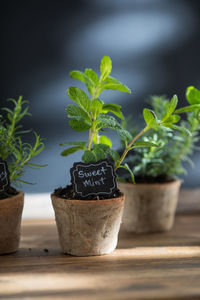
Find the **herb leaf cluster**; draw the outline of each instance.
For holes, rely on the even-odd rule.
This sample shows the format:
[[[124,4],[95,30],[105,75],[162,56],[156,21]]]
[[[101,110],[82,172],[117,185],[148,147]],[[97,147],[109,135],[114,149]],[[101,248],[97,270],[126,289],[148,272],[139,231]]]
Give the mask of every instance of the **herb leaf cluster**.
[[[157,131],[150,131],[142,138],[142,142],[149,143],[156,143],[160,147],[137,148],[127,159],[132,168],[132,172],[136,176],[144,181],[153,178],[155,181],[159,179],[166,180],[182,173],[186,173],[184,162],[188,162],[193,167],[193,163],[190,157],[194,150],[200,149],[196,146],[200,139],[199,135],[200,125],[200,91],[191,86],[186,89],[186,96],[187,100],[190,105],[175,110],[172,118],[168,116],[168,120],[179,120],[180,118],[178,114],[182,113],[186,113],[186,119],[181,121],[179,126],[172,124],[166,126],[166,121],[165,119],[171,106],[169,100],[164,96],[153,96],[151,99],[152,108],[158,118],[164,120],[165,125]]]
[[[119,168],[127,169],[134,183],[134,174],[128,164],[123,162],[128,153],[134,149],[140,147],[160,147],[159,143],[143,139],[138,141],[146,132],[152,129],[158,132],[162,127],[169,131],[177,130],[190,136],[190,132],[183,126],[175,124],[180,121],[180,111],[176,110],[178,99],[175,94],[168,103],[167,109],[161,118],[152,110],[145,108],[143,111],[143,115],[146,125],[143,130],[133,136],[123,125],[124,115],[123,117],[121,106],[113,103],[104,103],[100,96],[101,92],[106,89],[116,90],[124,92],[130,93],[130,89],[115,78],[110,76],[112,69],[112,64],[111,60],[108,56],[104,56],[101,61],[100,66],[100,76],[92,69],[85,69],[84,72],[74,71],[70,73],[71,77],[79,80],[85,84],[88,90],[89,96],[81,89],[76,87],[69,87],[67,93],[70,99],[75,102],[75,105],[69,104],[66,109],[66,113],[70,119],[69,124],[74,130],[80,132],[89,131],[88,138],[88,142],[83,141],[73,142],[67,142],[61,145],[65,145],[69,146],[60,155],[67,156],[79,150],[85,151],[82,156],[82,161],[86,163],[93,162],[110,157],[114,160],[115,166],[115,171]],[[108,129],[113,130],[117,132],[123,142],[124,149],[121,156],[116,151],[112,149],[112,142],[104,133]],[[196,109],[193,104],[192,110]],[[121,122],[117,121],[121,118]]]
[[[30,113],[28,111],[28,101],[24,100],[21,95],[18,100],[12,99],[7,99],[14,105],[13,109],[6,107],[1,109],[7,113],[7,119],[0,115],[0,157],[5,161],[7,161],[10,175],[10,181],[14,184],[19,186],[23,183],[31,184],[28,182],[21,179],[24,174],[24,166],[33,167],[42,167],[43,165],[34,164],[30,163],[30,160],[41,152],[45,147],[43,142],[39,135],[34,131],[35,141],[34,145],[27,143],[22,140],[22,136],[26,133],[31,131],[29,130],[23,130],[22,126],[19,122],[26,116],[30,116]]]
[[[68,87],[67,94],[70,98],[77,105],[69,104],[66,109],[67,116],[71,119],[68,124],[76,131],[82,132],[85,131],[89,131],[88,142],[83,141],[73,142],[67,142],[61,145],[73,146],[62,151],[61,155],[66,156],[71,154],[79,150],[83,150],[84,152],[82,158],[83,162],[95,162],[108,156],[110,156],[115,160],[119,159],[118,153],[111,149],[112,145],[112,141],[104,134],[102,134],[105,129],[110,129],[115,131],[127,141],[132,138],[131,134],[127,131],[123,129],[121,124],[118,119],[124,120],[120,105],[111,103],[104,103],[102,99],[100,99],[100,94],[107,89],[115,90],[123,92],[130,93],[130,89],[115,78],[110,76],[112,69],[112,64],[111,60],[108,56],[104,56],[101,61],[100,68],[100,77],[93,69],[85,69],[84,72],[76,71],[72,71],[70,74],[72,78],[77,79],[85,83],[89,93],[88,96],[82,89],[75,87]]]

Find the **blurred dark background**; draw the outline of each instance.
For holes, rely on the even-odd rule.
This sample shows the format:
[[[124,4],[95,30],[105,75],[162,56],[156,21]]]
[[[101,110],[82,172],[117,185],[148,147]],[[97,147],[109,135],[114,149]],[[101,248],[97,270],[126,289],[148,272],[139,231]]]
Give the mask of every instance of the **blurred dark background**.
[[[113,62],[113,75],[130,87],[132,91],[132,95],[125,95],[119,92],[105,92],[104,97],[105,102],[109,100],[123,105],[125,115],[132,115],[135,122],[140,122],[142,110],[149,95],[156,94],[165,94],[171,97],[174,93],[178,94],[181,105],[186,104],[185,97],[185,89],[187,85],[195,85],[200,88],[200,1],[196,0],[185,1],[181,0],[166,1],[158,0],[81,0],[69,1],[5,1],[1,5],[1,79],[1,106],[5,105],[6,98],[10,97],[17,98],[20,94],[30,101],[30,111],[34,117],[28,117],[23,121],[26,128],[34,128],[41,136],[46,138],[47,149],[34,160],[39,163],[48,163],[48,167],[44,168],[39,171],[27,170],[26,180],[37,182],[37,186],[24,186],[24,190],[28,192],[48,192],[61,185],[65,185],[69,180],[69,169],[75,161],[79,161],[81,156],[79,152],[68,158],[60,157],[61,148],[59,143],[71,140],[78,140],[82,134],[77,133],[75,137],[73,132],[69,128],[65,110],[66,105],[70,102],[66,95],[66,88],[71,84],[78,85],[69,76],[69,71],[75,69],[82,70],[86,67],[90,67],[98,71],[101,56],[109,55]],[[185,179],[185,186],[193,187],[200,186],[200,153],[194,153],[195,169],[188,169],[188,175]],[[120,144],[116,135],[115,148]]]

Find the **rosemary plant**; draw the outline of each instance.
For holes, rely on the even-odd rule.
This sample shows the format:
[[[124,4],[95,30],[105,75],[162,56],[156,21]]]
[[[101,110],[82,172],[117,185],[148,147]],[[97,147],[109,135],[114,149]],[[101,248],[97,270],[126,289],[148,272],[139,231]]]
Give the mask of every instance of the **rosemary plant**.
[[[22,179],[22,177],[24,174],[24,167],[26,166],[35,168],[45,166],[31,163],[30,160],[41,152],[44,148],[44,144],[42,140],[38,134],[34,131],[35,141],[34,145],[26,143],[22,140],[22,136],[31,130],[23,130],[22,126],[20,123],[22,119],[26,116],[30,116],[30,113],[28,111],[28,101],[24,100],[21,95],[18,100],[12,99],[8,99],[8,101],[12,102],[14,106],[12,109],[6,107],[1,109],[7,113],[7,118],[3,118],[0,114],[0,157],[8,163],[8,167],[10,176],[10,182],[18,186],[19,186],[23,183],[32,184]]]
[[[190,105],[186,107],[175,110],[175,114],[186,113],[186,119],[180,122],[181,128],[185,128],[185,130],[179,130],[175,127],[173,132],[168,128],[163,127],[158,131],[149,131],[142,139],[142,141],[156,143],[160,147],[137,148],[128,156],[127,160],[131,167],[132,171],[139,180],[146,181],[167,181],[182,173],[186,173],[185,165],[184,163],[186,162],[193,166],[191,156],[194,150],[199,150],[198,143],[200,140],[199,134],[200,128],[200,117],[199,113],[200,107],[200,91],[199,91],[193,87],[188,87],[186,91],[186,97]],[[170,101],[164,96],[153,96],[150,100],[152,108],[158,118],[162,119],[169,109]]]

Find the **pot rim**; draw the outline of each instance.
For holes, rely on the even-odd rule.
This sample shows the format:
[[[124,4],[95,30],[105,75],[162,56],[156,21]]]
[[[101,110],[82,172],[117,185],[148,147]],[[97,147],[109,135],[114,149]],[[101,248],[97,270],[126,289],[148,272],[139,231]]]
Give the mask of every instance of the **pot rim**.
[[[2,203],[8,202],[14,200],[18,198],[24,197],[24,192],[22,191],[17,191],[18,193],[17,194],[10,197],[4,198],[5,199],[0,199],[0,206],[1,204]]]
[[[140,186],[146,187],[157,188],[157,187],[161,188],[165,188],[167,186],[180,186],[182,182],[183,181],[179,179],[175,179],[175,180],[169,182],[153,183],[135,183],[137,184],[130,183],[118,182],[116,183],[122,185],[120,186],[129,187],[142,187]]]
[[[51,198],[52,200],[67,201],[69,203],[88,205],[93,204],[93,205],[96,204],[104,205],[109,204],[115,202],[123,202],[125,199],[125,194],[121,192],[121,196],[116,198],[105,199],[101,200],[85,200],[73,199],[69,199],[58,197],[53,193],[51,193]]]

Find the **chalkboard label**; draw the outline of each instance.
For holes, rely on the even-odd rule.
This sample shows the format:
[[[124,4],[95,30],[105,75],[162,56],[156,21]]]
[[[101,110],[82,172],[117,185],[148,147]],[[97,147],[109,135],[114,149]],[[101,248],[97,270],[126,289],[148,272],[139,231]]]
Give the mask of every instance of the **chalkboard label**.
[[[7,163],[0,158],[0,193],[4,193],[8,189],[10,185],[9,178],[9,173]]]
[[[83,198],[92,195],[101,195],[105,194],[110,195],[114,192],[117,187],[113,164],[107,160],[102,160],[92,163],[81,163],[83,162],[74,163],[73,168],[70,169],[71,175],[71,180],[76,196],[83,197]]]

